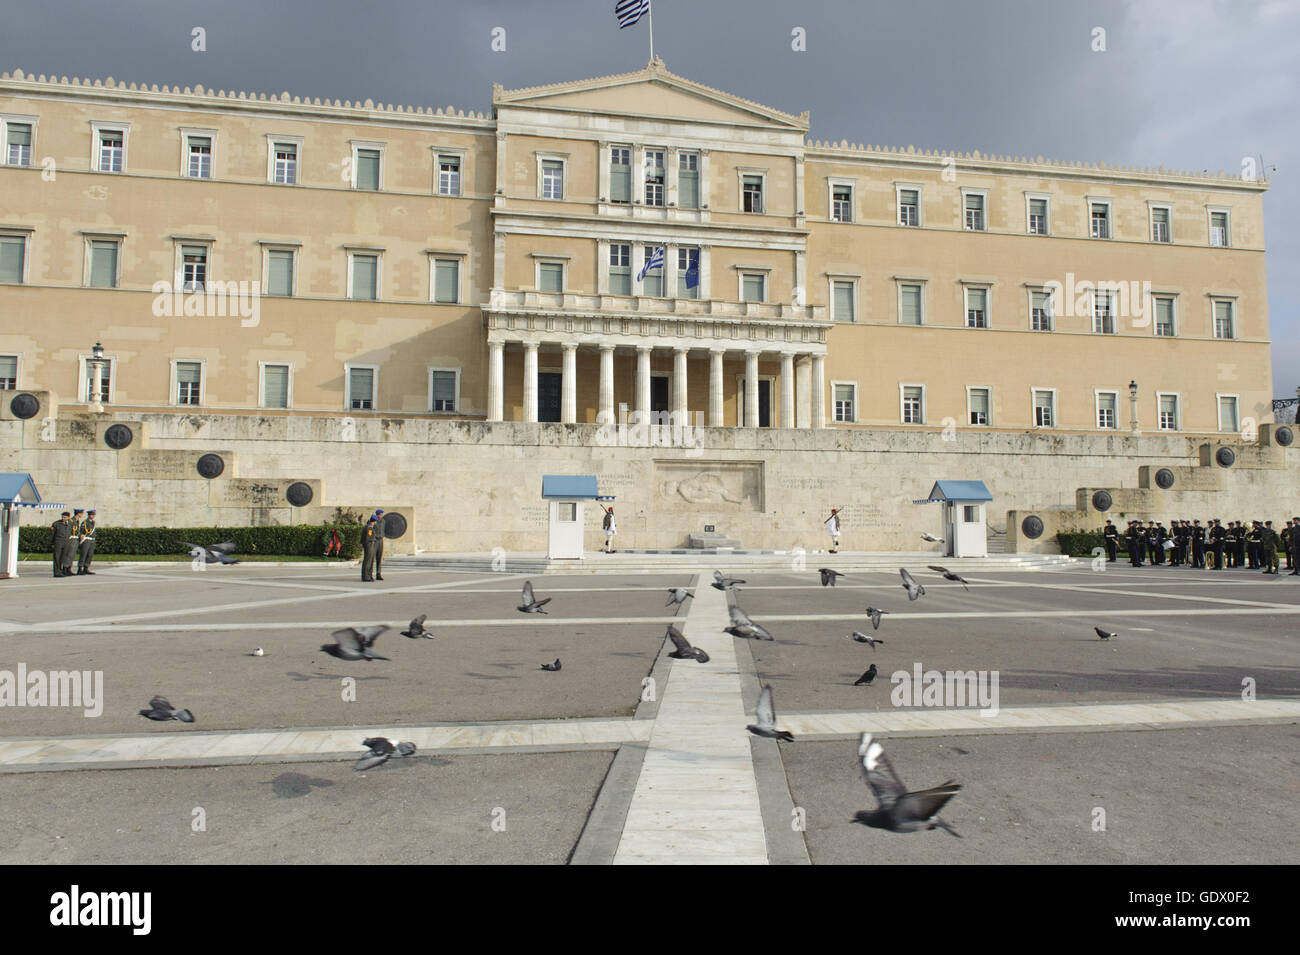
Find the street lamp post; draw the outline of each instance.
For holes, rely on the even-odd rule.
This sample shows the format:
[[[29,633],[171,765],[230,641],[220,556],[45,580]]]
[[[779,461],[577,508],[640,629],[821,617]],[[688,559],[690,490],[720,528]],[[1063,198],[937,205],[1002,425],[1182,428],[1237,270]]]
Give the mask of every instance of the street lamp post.
[[[1131,433],[1136,434],[1139,432],[1138,412],[1137,406],[1138,396],[1138,386],[1135,380],[1130,380],[1129,388],[1131,407]]]
[[[102,397],[103,367],[105,363],[103,345],[97,341],[92,350],[92,356],[88,363],[91,365],[93,376],[93,384],[91,409],[93,413],[100,414],[104,412]]]

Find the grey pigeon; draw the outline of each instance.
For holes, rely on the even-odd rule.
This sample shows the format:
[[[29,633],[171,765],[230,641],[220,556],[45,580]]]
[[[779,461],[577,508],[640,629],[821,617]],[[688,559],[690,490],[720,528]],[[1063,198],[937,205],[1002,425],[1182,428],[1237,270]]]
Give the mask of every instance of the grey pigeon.
[[[757,703],[755,716],[756,724],[747,725],[747,730],[758,736],[776,739],[787,742],[794,741],[793,735],[787,731],[780,730],[775,726],[776,720],[771,685],[764,685]]]
[[[874,629],[878,630],[882,616],[890,612],[869,606],[866,611],[870,618]]]
[[[202,559],[205,564],[219,563],[224,565],[240,563],[229,555],[236,550],[236,545],[232,540],[215,545],[199,545],[183,542],[181,544],[188,549],[189,555],[192,559]]]
[[[819,571],[821,583],[823,587],[828,586],[834,587],[836,584],[836,578],[844,576],[844,575],[834,570],[827,568],[820,568]]]
[[[866,685],[872,685],[878,673],[877,666],[873,663],[854,683],[855,686]]]
[[[707,663],[710,658],[706,652],[698,648],[693,647],[681,632],[674,625],[669,625],[667,629],[667,635],[675,647],[674,651],[669,652],[668,656],[677,659],[695,659],[700,663]]]
[[[960,839],[959,833],[937,815],[943,806],[963,788],[952,780],[928,790],[908,792],[885,755],[879,743],[873,743],[871,734],[863,733],[858,751],[859,766],[865,780],[875,796],[879,806],[876,810],[857,812],[853,821],[872,827],[902,833],[941,828]]]
[[[848,637],[856,642],[868,644],[873,649],[878,644],[883,644],[884,640],[873,637],[859,631],[855,631]]]
[[[363,744],[369,751],[354,766],[354,771],[363,771],[381,765],[394,756],[405,757],[413,755],[416,751],[415,743],[408,742],[401,742],[395,744],[383,736],[364,739]]]
[[[739,606],[733,604],[729,609],[731,625],[724,631],[735,636],[749,639],[774,640],[773,636],[763,627],[753,622]]]
[[[558,657],[551,663],[542,664],[539,669],[546,671],[558,671],[562,669],[561,660]]]
[[[913,601],[925,594],[925,588],[905,569],[900,569],[900,574],[903,581],[902,586],[907,590],[909,599]]]
[[[736,584],[743,584],[747,582],[746,580],[722,576],[721,572],[714,570],[714,581],[711,585],[713,588],[724,591],[729,591],[733,589]]]
[[[522,604],[517,608],[520,612],[531,613],[548,613],[541,608],[546,604],[550,602],[553,598],[546,598],[540,601],[536,600],[532,586],[530,581],[526,581],[522,589]]]
[[[372,649],[377,636],[390,628],[386,624],[366,627],[340,629],[331,633],[336,643],[321,645],[321,650],[337,658],[350,661],[365,660],[388,660],[389,658],[375,654]]]
[[[422,614],[412,620],[407,631],[400,631],[403,636],[414,639],[424,638],[425,639],[433,639],[433,635],[423,627],[424,623],[427,618],[427,614]]]
[[[929,569],[933,570],[943,575],[944,578],[950,581],[961,582],[965,590],[969,591],[968,583],[965,579],[953,572],[943,567],[932,565],[928,565]]]
[[[668,588],[669,599],[665,606],[684,603],[685,599],[694,597],[694,594],[683,588]]]
[[[943,543],[945,539],[936,537],[927,532],[924,532],[920,535],[922,539],[928,542]]]
[[[149,709],[141,709],[138,714],[154,721],[162,721],[177,720],[188,723],[192,723],[196,721],[190,710],[173,708],[168,701],[160,696],[155,696],[149,702]]]
[[[1118,636],[1117,632],[1108,632],[1099,627],[1094,627],[1095,632],[1097,633],[1101,640],[1109,640]]]

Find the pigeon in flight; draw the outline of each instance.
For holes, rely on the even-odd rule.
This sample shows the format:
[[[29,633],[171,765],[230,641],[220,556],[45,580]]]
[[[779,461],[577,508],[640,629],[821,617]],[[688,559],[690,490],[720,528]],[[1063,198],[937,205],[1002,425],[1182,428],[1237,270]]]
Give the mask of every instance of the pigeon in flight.
[[[935,565],[928,565],[929,569],[933,570],[943,575],[946,580],[962,583],[965,590],[969,591],[968,582],[957,574],[943,567]]]
[[[141,709],[138,714],[154,721],[162,721],[177,720],[188,723],[192,723],[196,721],[190,710],[173,708],[168,701],[160,696],[156,696],[149,701],[149,709]]]
[[[673,658],[680,659],[695,659],[700,663],[707,663],[711,657],[701,649],[693,647],[681,632],[674,625],[669,625],[667,629],[667,635],[676,648],[667,655]]]
[[[795,739],[790,732],[777,729],[771,685],[764,685],[757,703],[755,716],[757,723],[746,726],[747,730],[758,736],[777,739],[788,743]]]
[[[869,606],[866,611],[870,618],[874,629],[878,630],[882,616],[891,612]]]
[[[714,582],[710,585],[714,588],[723,591],[729,591],[733,589],[736,584],[743,584],[748,581],[741,579],[722,576],[721,572],[714,570]]]
[[[205,564],[219,563],[224,565],[240,563],[229,555],[236,550],[236,545],[232,540],[218,544],[212,545],[197,545],[182,541],[182,545],[187,548],[191,559],[202,559]]]
[[[961,790],[961,786],[951,780],[939,786],[924,791],[908,792],[890,763],[879,743],[873,743],[871,734],[863,733],[858,752],[858,759],[863,777],[875,796],[879,806],[876,810],[857,812],[853,821],[869,826],[902,833],[940,828],[959,838],[959,834],[937,815],[943,806]]]
[[[388,660],[389,658],[375,654],[372,649],[377,636],[390,628],[385,625],[341,629],[330,633],[336,643],[321,645],[321,650],[337,658],[350,661],[365,660]]]
[[[403,636],[414,639],[424,638],[425,639],[433,639],[433,634],[424,628],[424,623],[427,618],[427,614],[421,614],[410,622],[409,629],[401,632]]]
[[[832,587],[836,585],[836,578],[844,576],[844,575],[834,570],[826,568],[820,568],[819,571],[821,583],[823,587],[830,586]]]
[[[854,683],[855,686],[868,685],[872,685],[878,673],[877,666],[873,663]]]
[[[944,539],[936,537],[927,532],[923,532],[920,537],[927,542],[940,543],[944,543]]]
[[[548,613],[541,608],[551,601],[549,597],[539,601],[535,599],[534,592],[530,581],[526,581],[523,586],[522,591],[522,604],[517,608],[520,612],[529,613]]]
[[[908,594],[909,600],[913,601],[925,594],[925,588],[905,569],[900,569],[900,573],[903,582],[902,586],[907,590]]]
[[[855,631],[848,637],[856,642],[863,643],[870,645],[872,649],[878,644],[883,644],[884,640],[873,637],[859,631]]]
[[[668,588],[669,599],[665,606],[684,603],[685,599],[694,597],[694,594],[683,588]]]
[[[559,671],[563,668],[560,660],[558,657],[551,663],[542,664],[539,668],[540,670],[549,671]]]
[[[753,622],[739,606],[733,604],[729,609],[731,625],[723,631],[735,636],[749,639],[774,640],[773,636],[763,627]]]
[[[413,755],[416,751],[415,743],[408,742],[400,742],[395,744],[389,739],[382,737],[374,737],[363,740],[363,746],[367,747],[368,751],[354,766],[354,771],[364,771],[383,764],[394,756],[405,757]]]
[[[1095,632],[1097,633],[1101,640],[1109,640],[1118,636],[1117,632],[1108,632],[1099,627],[1094,627]]]

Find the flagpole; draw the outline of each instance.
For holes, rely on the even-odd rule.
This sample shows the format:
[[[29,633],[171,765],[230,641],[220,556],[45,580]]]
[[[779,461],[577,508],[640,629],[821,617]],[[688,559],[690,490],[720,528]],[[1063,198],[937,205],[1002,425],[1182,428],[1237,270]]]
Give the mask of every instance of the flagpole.
[[[653,29],[653,2],[649,2],[648,6],[650,47],[651,61],[654,62]]]

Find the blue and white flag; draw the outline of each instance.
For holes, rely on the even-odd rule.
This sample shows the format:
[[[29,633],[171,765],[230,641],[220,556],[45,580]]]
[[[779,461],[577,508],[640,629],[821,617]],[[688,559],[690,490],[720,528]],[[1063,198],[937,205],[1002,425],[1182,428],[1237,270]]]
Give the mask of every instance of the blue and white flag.
[[[665,246],[660,246],[648,257],[637,278],[638,283],[644,281],[646,274],[650,271],[657,268],[663,268],[665,261]]]
[[[617,0],[615,7],[615,13],[618,20],[620,29],[633,25],[648,13],[650,9],[650,0]]]

